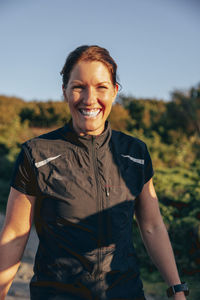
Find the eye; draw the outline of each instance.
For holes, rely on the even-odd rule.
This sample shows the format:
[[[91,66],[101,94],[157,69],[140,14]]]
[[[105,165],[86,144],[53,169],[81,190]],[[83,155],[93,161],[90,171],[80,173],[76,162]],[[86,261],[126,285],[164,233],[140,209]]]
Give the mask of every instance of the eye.
[[[76,91],[80,91],[84,89],[84,86],[80,85],[74,85],[73,87],[72,85],[72,90]]]
[[[100,89],[107,89],[107,86],[101,85],[97,87]]]

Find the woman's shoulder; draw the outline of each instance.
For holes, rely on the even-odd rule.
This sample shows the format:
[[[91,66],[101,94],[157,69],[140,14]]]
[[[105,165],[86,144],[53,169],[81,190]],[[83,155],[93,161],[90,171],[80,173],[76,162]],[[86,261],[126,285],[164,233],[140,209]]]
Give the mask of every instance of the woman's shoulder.
[[[132,136],[119,131],[114,131],[113,129],[112,134],[112,139],[111,137],[112,144],[111,148],[114,154],[121,160],[125,160],[129,162],[130,164],[130,161],[134,163],[134,166],[136,162],[136,164],[141,167],[142,165],[145,169],[146,166],[150,166],[149,168],[151,175],[153,174],[151,160],[147,146],[144,141]]]
[[[26,154],[33,163],[44,160],[47,158],[52,157],[56,157],[65,151],[65,131],[66,131],[65,127],[60,127],[60,128],[38,136],[28,140],[20,146],[23,153],[27,153]]]
[[[145,142],[140,139],[128,134],[124,133],[120,131],[112,130],[112,141],[117,147],[122,148],[135,148],[143,150],[146,149],[146,145]]]

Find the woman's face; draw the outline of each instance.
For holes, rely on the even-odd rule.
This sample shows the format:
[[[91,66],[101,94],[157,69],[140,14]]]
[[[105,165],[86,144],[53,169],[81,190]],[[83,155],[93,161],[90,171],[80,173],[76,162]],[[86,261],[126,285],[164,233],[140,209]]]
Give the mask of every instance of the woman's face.
[[[115,99],[118,89],[118,85],[114,86],[112,82],[110,73],[107,67],[103,63],[96,61],[79,61],[74,67],[71,72],[69,80],[67,87],[63,89],[64,96],[69,105],[70,110],[72,116],[73,126],[76,132],[80,135],[98,135],[102,133],[104,129],[105,122],[111,110],[112,104]]]

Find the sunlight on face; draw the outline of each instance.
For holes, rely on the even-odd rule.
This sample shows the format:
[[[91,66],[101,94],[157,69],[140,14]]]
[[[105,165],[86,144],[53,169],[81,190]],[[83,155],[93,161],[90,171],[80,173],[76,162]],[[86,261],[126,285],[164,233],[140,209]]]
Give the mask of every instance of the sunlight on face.
[[[109,115],[118,90],[118,85],[114,86],[112,82],[110,73],[107,67],[103,63],[96,61],[81,61],[76,64],[72,70],[67,87],[66,89],[63,89],[65,99],[68,102],[72,117],[73,122],[73,126],[76,132],[80,135],[98,135],[102,133],[104,129],[106,119]]]

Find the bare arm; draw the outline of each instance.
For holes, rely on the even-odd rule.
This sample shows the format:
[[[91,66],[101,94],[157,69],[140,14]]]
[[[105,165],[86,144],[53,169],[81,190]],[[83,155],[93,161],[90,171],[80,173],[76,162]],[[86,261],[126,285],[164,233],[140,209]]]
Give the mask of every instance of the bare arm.
[[[180,280],[177,269],[172,248],[164,222],[160,213],[158,201],[153,184],[152,179],[145,184],[141,193],[138,198],[136,209],[136,217],[140,230],[143,241],[148,252],[152,260],[160,272],[162,276],[166,282],[169,286],[179,284]],[[183,292],[179,292],[174,295],[174,299],[179,300],[186,300],[185,296]]]
[[[4,225],[2,230],[0,234],[0,300],[4,300],[7,293],[17,271],[27,242],[30,231],[33,218],[34,206],[35,201],[35,197],[26,195],[21,193],[12,187],[11,189],[8,200],[6,216]]]

